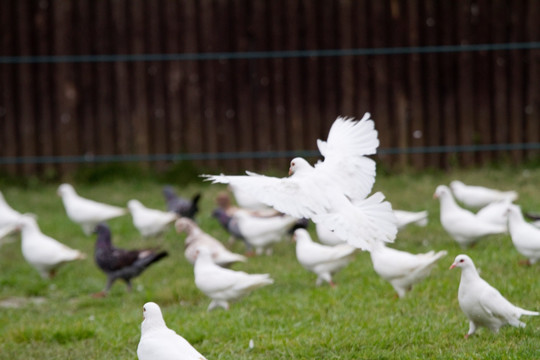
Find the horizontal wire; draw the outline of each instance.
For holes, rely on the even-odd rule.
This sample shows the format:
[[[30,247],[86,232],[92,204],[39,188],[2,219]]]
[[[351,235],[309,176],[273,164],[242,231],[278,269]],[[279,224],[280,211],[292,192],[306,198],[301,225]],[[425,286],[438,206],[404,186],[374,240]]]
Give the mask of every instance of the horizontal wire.
[[[174,161],[213,160],[265,159],[286,158],[292,158],[297,156],[308,157],[316,157],[320,156],[320,152],[313,150],[300,150],[298,151],[276,151],[242,152],[198,153],[160,154],[91,155],[59,156],[28,156],[0,157],[0,165],[27,164],[50,164],[73,163],[101,163],[124,162],[141,162]],[[528,150],[540,150],[540,143],[511,143],[505,144],[463,145],[431,146],[403,148],[387,148],[379,149],[377,155],[422,154],[455,153],[493,151]]]
[[[540,49],[540,42],[518,42],[517,43],[473,44],[428,46],[398,47],[343,49],[313,50],[268,51],[189,53],[161,54],[115,54],[93,55],[66,55],[22,56],[0,56],[0,63],[7,64],[66,63],[97,62],[137,62],[160,61],[183,61],[216,60],[263,59],[321,57],[352,56],[381,55],[422,54],[437,53],[468,52],[508,50],[525,50]]]

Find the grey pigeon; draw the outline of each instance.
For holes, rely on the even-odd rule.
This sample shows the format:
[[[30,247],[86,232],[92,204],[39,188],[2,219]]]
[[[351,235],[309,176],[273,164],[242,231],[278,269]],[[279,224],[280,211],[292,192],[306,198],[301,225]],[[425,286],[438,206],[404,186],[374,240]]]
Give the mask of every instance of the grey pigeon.
[[[105,224],[101,223],[96,228],[97,239],[95,246],[95,261],[98,266],[107,276],[107,283],[105,289],[101,292],[93,295],[96,297],[101,297],[106,295],[116,279],[123,279],[126,283],[129,291],[132,288],[131,279],[140,275],[146,268],[169,254],[165,251],[158,252],[153,249],[139,249],[127,250],[116,248],[112,244],[110,228]]]
[[[174,190],[171,186],[165,186],[163,189],[163,194],[165,198],[167,205],[167,211],[174,212],[183,217],[187,217],[193,219],[199,210],[198,203],[201,197],[200,193],[195,194],[191,200],[178,196]]]

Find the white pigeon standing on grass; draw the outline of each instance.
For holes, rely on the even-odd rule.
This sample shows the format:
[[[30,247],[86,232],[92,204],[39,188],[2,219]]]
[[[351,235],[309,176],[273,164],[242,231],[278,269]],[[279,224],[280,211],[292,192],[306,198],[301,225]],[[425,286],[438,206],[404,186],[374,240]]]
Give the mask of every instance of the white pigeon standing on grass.
[[[241,234],[246,241],[255,248],[256,254],[260,255],[266,252],[268,255],[272,253],[272,245],[283,240],[287,233],[299,219],[286,215],[280,215],[264,217],[252,215],[245,211],[236,211],[231,220],[236,221]]]
[[[540,260],[540,229],[525,221],[522,214],[521,209],[518,205],[511,205],[508,211],[508,226],[510,235],[514,246],[518,252],[527,258],[526,264],[533,264]]]
[[[421,281],[428,276],[438,260],[448,254],[445,250],[437,252],[431,251],[427,253],[415,254],[387,247],[383,243],[372,249],[370,253],[374,269],[376,273],[391,284],[400,298],[403,298],[407,292],[411,290],[413,285]]]
[[[450,187],[456,199],[461,202],[466,206],[474,208],[480,208],[497,201],[509,201],[511,202],[517,200],[519,194],[515,191],[502,191],[481,186],[477,186],[467,185],[460,181],[455,180],[450,183]]]
[[[329,246],[313,242],[307,230],[303,229],[295,230],[293,238],[296,243],[296,255],[297,259],[302,266],[309,271],[313,272],[317,275],[316,286],[320,286],[324,281],[328,283],[333,287],[335,286],[332,276],[351,262],[359,249],[345,243],[332,246]]]
[[[144,319],[141,325],[141,335],[137,350],[137,355],[139,360],[174,360],[178,359],[187,360],[206,360],[206,358],[195,349],[189,342],[172,330],[168,328],[164,320],[160,307],[155,302],[149,302],[143,305],[143,315]]]
[[[42,233],[35,219],[31,216],[27,215],[23,215],[20,220],[21,234],[21,240],[22,253],[25,260],[37,270],[43,278],[53,278],[58,268],[65,263],[76,260],[85,259],[86,255],[78,250],[73,249]]]
[[[175,213],[163,211],[146,207],[138,200],[133,199],[128,201],[127,205],[130,213],[131,213],[134,225],[143,237],[150,237],[159,235],[166,231],[172,223],[178,219],[179,215]]]
[[[77,194],[72,185],[68,184],[61,184],[58,189],[57,193],[61,197],[68,217],[74,222],[80,225],[87,236],[91,235],[98,224],[117,217],[127,214],[127,209],[114,206],[81,197]]]
[[[462,254],[456,257],[454,262],[449,269],[459,266],[462,270],[458,293],[458,299],[460,307],[469,320],[469,330],[465,337],[466,338],[475,333],[478,327],[485,327],[497,333],[501,327],[508,324],[517,327],[525,327],[526,324],[519,320],[522,315],[528,315],[532,316],[539,315],[540,313],[523,309],[514,305],[501,295],[500,292],[480,277],[472,260],[469,256]]]
[[[401,210],[394,209],[393,211],[395,216],[396,216],[398,229],[401,230],[410,224],[414,224],[418,226],[425,227],[428,222],[428,214],[427,210],[416,212]]]
[[[0,191],[0,228],[6,226],[10,226],[18,222],[22,214],[11,207],[6,201],[2,193]]]
[[[236,301],[245,296],[256,289],[274,283],[273,279],[267,274],[249,274],[245,272],[223,268],[214,263],[211,253],[207,248],[201,247],[198,251],[198,255],[194,267],[195,285],[200,290],[212,300],[208,307],[208,311],[220,306],[226,310],[229,310],[229,302]]]
[[[229,266],[237,262],[244,262],[248,259],[245,256],[231,252],[218,240],[202,230],[194,221],[188,218],[182,217],[175,222],[175,228],[178,233],[187,233],[187,236],[185,240],[185,249],[184,254],[187,260],[192,264],[194,264],[197,258],[199,249],[203,247],[207,248],[210,252],[214,262],[221,266]]]
[[[381,193],[376,193],[367,198],[375,180],[375,161],[364,156],[374,154],[379,144],[378,134],[368,112],[360,121],[339,117],[335,121],[330,130],[327,141],[318,140],[317,145],[325,160],[319,162],[313,167],[305,159],[298,157],[290,160],[289,177],[285,178],[270,177],[249,172],[245,176],[203,175],[208,180],[241,188],[262,202],[281,212],[297,218],[305,218],[324,225],[339,237],[355,247],[368,250],[378,241],[392,242],[397,234],[396,219],[389,204]]]
[[[455,201],[449,188],[444,185],[439,185],[434,193],[434,197],[439,199],[440,203],[440,220],[443,227],[450,236],[463,248],[474,244],[482,237],[493,234],[501,234],[506,232],[506,226],[494,224],[483,220],[479,218],[473,213],[460,207]]]
[[[509,208],[513,205],[511,201],[507,200],[500,200],[502,201],[493,202],[480,209],[476,214],[476,217],[484,221],[498,225],[503,226],[507,229],[508,221],[508,214]]]

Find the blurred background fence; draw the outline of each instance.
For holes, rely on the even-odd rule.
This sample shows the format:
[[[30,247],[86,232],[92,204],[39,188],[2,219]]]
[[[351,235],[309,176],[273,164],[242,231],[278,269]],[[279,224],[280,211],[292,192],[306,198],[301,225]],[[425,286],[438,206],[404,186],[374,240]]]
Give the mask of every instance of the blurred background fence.
[[[232,171],[285,167],[293,154],[317,155],[315,139],[325,138],[336,115],[360,117],[367,111],[372,112],[381,141],[380,157],[389,167],[442,168],[454,165],[472,166],[505,158],[518,163],[539,156],[540,139],[540,0],[481,0],[355,0],[7,0],[0,3],[0,170],[13,174],[68,173],[84,163],[138,161],[160,169],[180,160],[193,160],[207,167]]]

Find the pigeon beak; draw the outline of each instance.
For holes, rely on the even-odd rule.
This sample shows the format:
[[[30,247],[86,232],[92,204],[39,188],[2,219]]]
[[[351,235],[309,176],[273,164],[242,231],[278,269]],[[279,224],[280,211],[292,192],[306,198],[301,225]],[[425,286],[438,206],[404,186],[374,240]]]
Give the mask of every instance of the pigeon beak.
[[[438,197],[437,193],[434,193],[433,195],[433,199],[438,199]]]
[[[454,262],[450,267],[449,269],[452,269],[456,267],[456,265]]]
[[[289,168],[288,174],[290,177],[293,173],[293,172],[292,168]]]

